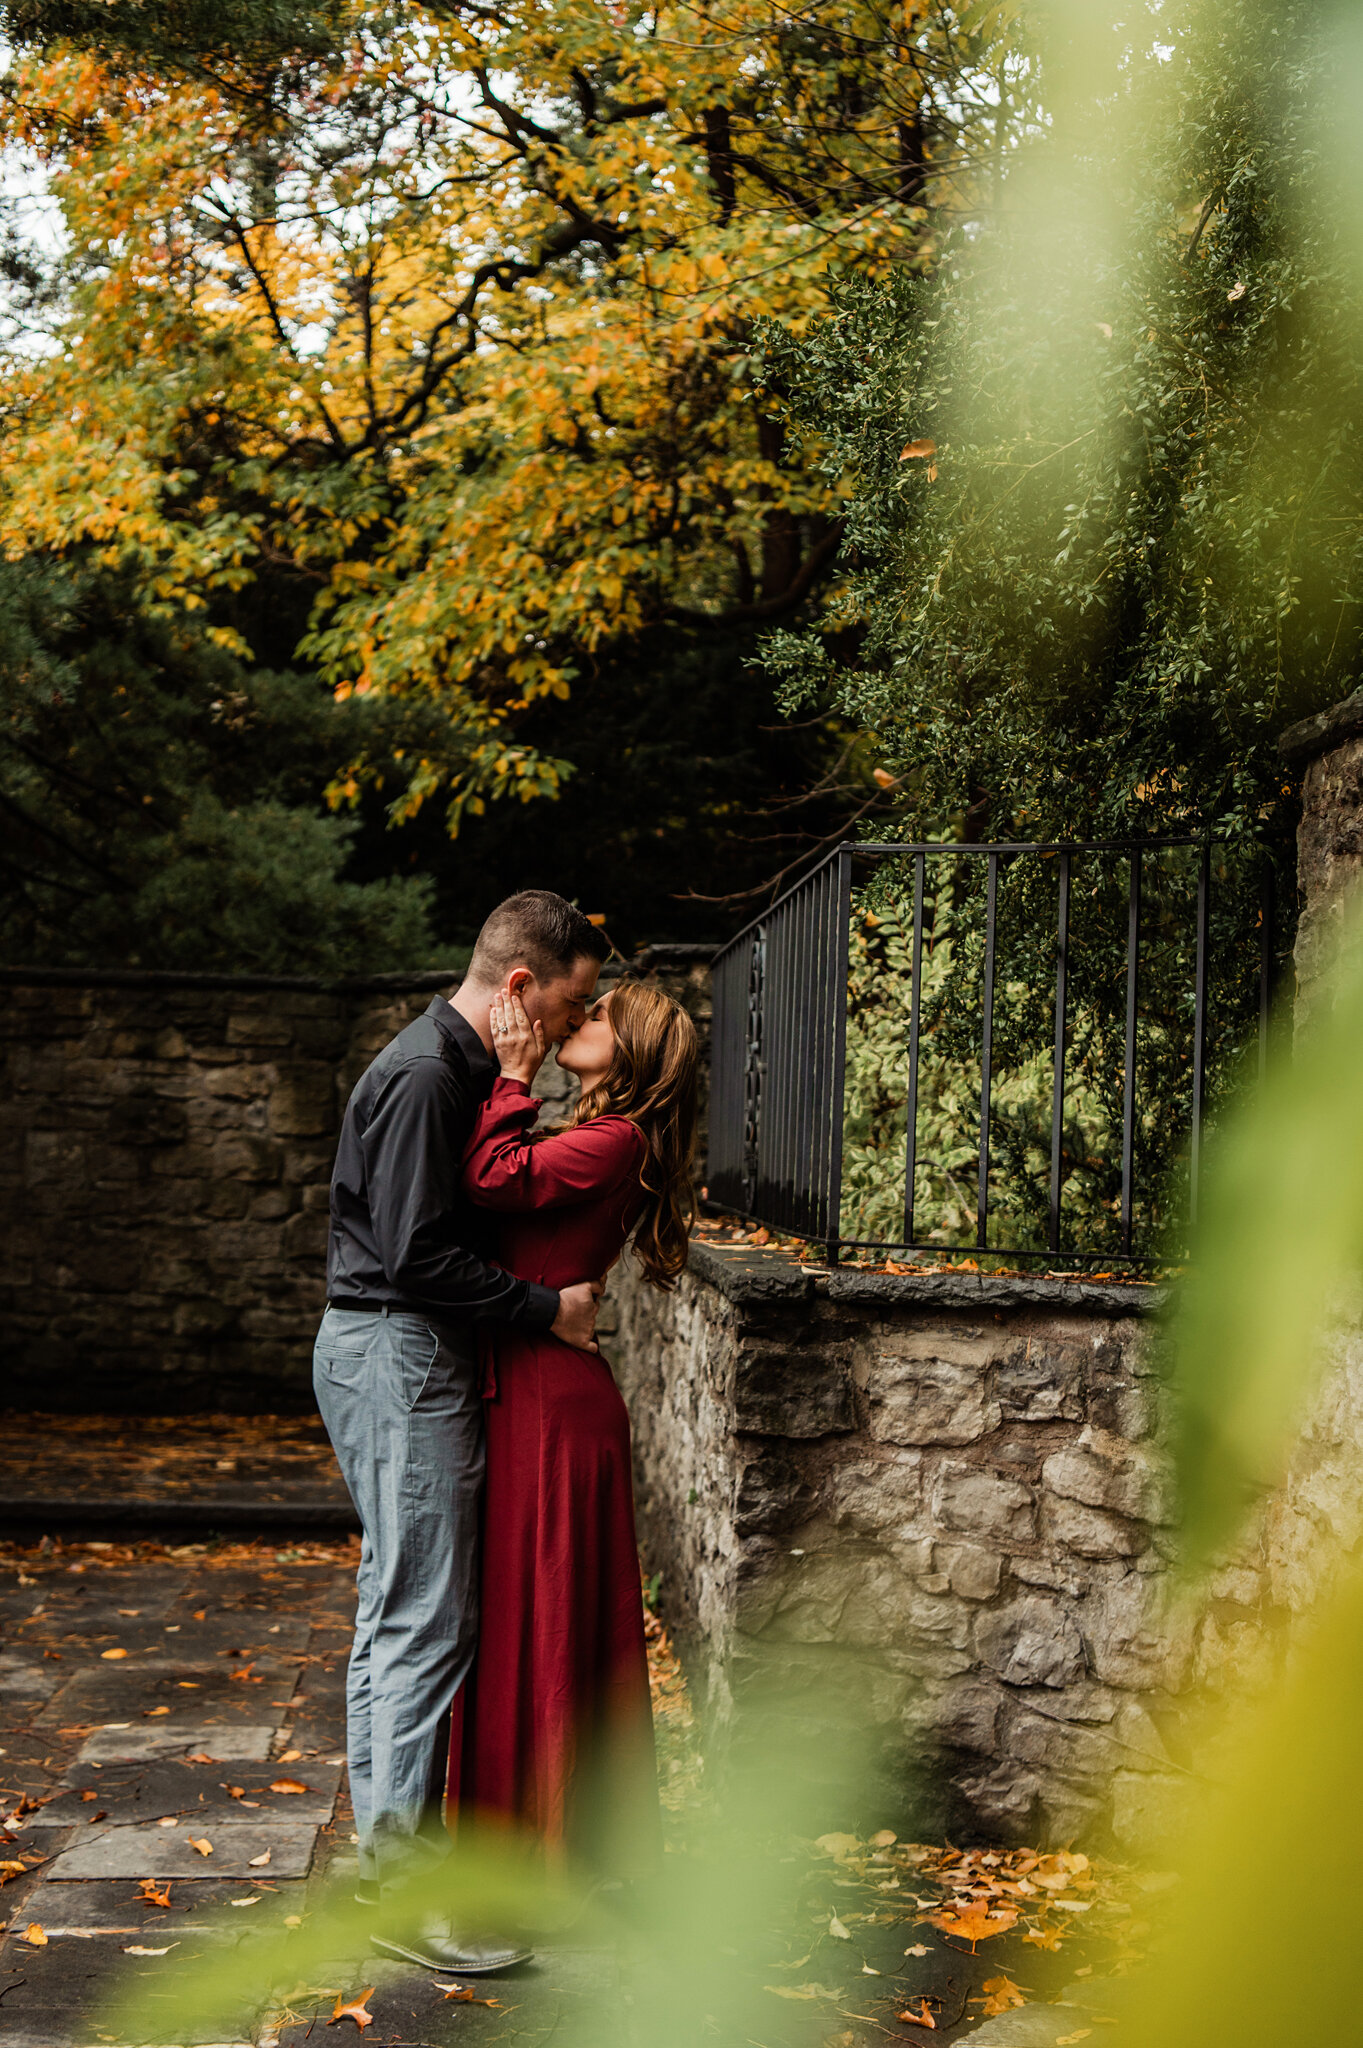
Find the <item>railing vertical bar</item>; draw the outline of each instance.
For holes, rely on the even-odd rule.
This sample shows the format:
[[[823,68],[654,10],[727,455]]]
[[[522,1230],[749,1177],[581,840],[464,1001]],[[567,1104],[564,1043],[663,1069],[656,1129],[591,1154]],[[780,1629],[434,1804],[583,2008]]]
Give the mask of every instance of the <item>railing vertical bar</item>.
[[[992,1040],[997,902],[998,855],[991,852],[986,859],[988,868],[981,1066],[981,1088],[977,1206],[977,1249],[985,1249],[987,1240],[992,1073]]]
[[[906,1124],[905,1192],[904,1196],[905,1242],[911,1246],[914,1241],[916,1164],[916,1143],[920,1026],[922,987],[922,956],[925,878],[925,856],[921,853],[914,856],[914,903],[911,966],[911,997]]]
[[[852,880],[852,853],[850,847],[840,847],[836,868],[836,885],[832,893],[835,924],[835,969],[833,978],[832,1055],[830,1066],[830,1141],[828,1262],[835,1265],[840,1257],[841,1199],[847,1011],[850,958],[850,931]]]
[[[1125,1048],[1124,1056],[1121,1219],[1121,1248],[1123,1255],[1130,1255],[1133,1223],[1133,1193],[1138,990],[1139,984],[1139,949],[1141,902],[1141,854],[1133,850],[1129,857],[1129,877]]]
[[[764,1020],[764,1037],[767,1050],[766,1096],[768,1115],[764,1134],[769,1210],[773,1221],[783,1226],[788,1198],[784,1168],[788,1105],[790,1010],[784,917],[779,913],[767,920],[767,1014]]]
[[[1071,868],[1071,855],[1067,852],[1060,855],[1058,885],[1055,1020],[1048,1249],[1058,1255],[1060,1248],[1060,1226],[1065,1068],[1067,1048],[1067,993]]]
[[[1195,982],[1192,1125],[1190,1152],[1189,1203],[1190,1222],[1197,1222],[1206,1074],[1207,998],[1209,939],[1210,848],[1205,845],[1201,851],[1198,873]]]
[[[819,875],[817,871],[806,886],[802,900],[807,966],[803,998],[806,1008],[806,1083],[807,1105],[804,1136],[807,1227],[810,1235],[820,1235],[818,1175],[819,1016],[822,967],[818,912]]]
[[[792,1228],[805,1235],[810,1227],[810,1184],[807,1137],[810,1110],[809,1071],[809,1001],[811,954],[807,941],[808,890],[792,898],[788,906],[793,985],[795,989],[796,1011],[792,1032],[792,1056],[797,1079],[791,1135],[792,1176],[794,1191],[791,1212]]]
[[[1260,1079],[1267,1073],[1274,960],[1276,940],[1276,901],[1272,866],[1265,861],[1261,880],[1258,1058]]]
[[[831,1012],[836,969],[832,924],[833,870],[831,866],[821,870],[818,894],[818,949],[821,969],[818,1010],[818,1091],[816,1120],[818,1208],[817,1223],[818,1235],[825,1240],[829,1238],[830,1108],[832,1089],[831,1063],[832,1053]]]

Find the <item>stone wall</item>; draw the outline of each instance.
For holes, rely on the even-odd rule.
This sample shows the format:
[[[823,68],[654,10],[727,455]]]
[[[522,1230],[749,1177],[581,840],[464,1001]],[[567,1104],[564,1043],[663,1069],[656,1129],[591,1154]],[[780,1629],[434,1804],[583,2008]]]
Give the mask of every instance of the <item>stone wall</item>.
[[[893,1826],[916,1785],[918,1826],[997,1838],[1132,1837],[1180,1785],[1160,1724],[1193,1675],[1197,1645],[1170,1607],[1171,1499],[1157,1446],[1165,1398],[1146,1322],[1154,1290],[1068,1282],[801,1271],[782,1256],[699,1245],[678,1293],[660,1299],[623,1266],[613,1282],[610,1352],[634,1415],[641,1538],[714,1723],[751,1747],[812,1737],[803,1768],[817,1778],[831,1732],[851,1736],[864,1820]],[[849,1825],[846,1761],[829,1774],[823,1825]],[[767,1702],[756,1718],[738,1710],[755,1687]]]
[[[340,1119],[353,1082],[381,1046],[456,978],[452,971],[340,984],[125,973],[90,977],[10,971],[0,977],[0,1346],[7,1406],[119,1411],[278,1410],[311,1406],[310,1349],[324,1298],[328,1188]],[[708,978],[694,948],[654,949],[640,965],[685,1001],[708,1032]],[[535,1082],[551,1119],[567,1111],[576,1085],[549,1060]]]
[[[9,1403],[22,1406],[106,1409],[289,1408],[311,1403],[309,1351],[324,1295],[328,1188],[339,1118],[350,1086],[374,1052],[429,1001],[429,992],[352,991],[129,979],[122,984],[0,986],[0,1319]]]

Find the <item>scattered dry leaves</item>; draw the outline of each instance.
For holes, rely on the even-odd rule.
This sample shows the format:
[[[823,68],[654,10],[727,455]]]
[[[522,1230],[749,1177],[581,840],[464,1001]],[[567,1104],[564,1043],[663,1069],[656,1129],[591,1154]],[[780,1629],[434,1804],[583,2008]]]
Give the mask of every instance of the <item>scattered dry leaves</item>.
[[[983,1980],[981,1998],[971,2001],[980,2003],[983,2017],[992,2017],[1026,2004],[1026,1998],[1018,1986],[1005,1975],[1000,1975]]]
[[[327,2022],[327,2026],[334,2026],[344,2019],[351,2019],[362,2033],[373,2021],[373,2016],[367,2009],[367,2001],[374,1993],[375,1987],[369,1987],[347,2003],[343,1994],[337,1994],[336,2003],[332,2016]]]

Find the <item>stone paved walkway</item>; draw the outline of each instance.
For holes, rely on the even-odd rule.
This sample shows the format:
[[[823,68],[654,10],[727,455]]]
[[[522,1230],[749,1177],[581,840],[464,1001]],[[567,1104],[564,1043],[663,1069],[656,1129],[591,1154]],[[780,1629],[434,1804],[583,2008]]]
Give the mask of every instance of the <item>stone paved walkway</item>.
[[[187,1535],[269,1533],[345,1535],[359,1526],[318,1416],[115,1416],[34,1414],[0,1411],[0,1431],[5,1447],[6,1483],[0,1507],[0,1528],[17,1538],[68,1535],[117,1538],[144,1532],[163,1537],[173,1529]]]
[[[353,1856],[343,1790],[343,1681],[352,1612],[354,1559],[347,1546],[71,1546],[45,1555],[0,1553],[0,2035],[8,2048],[110,2048],[115,2039],[167,2039],[157,2006],[164,2006],[168,1955],[178,1962],[225,1945],[241,1949],[243,1985],[250,1984],[250,1952],[262,1934],[307,1913],[309,1901]],[[506,2037],[511,2012],[446,2004],[442,1986],[422,1972],[378,1959],[362,1937],[320,1979],[325,1992],[375,1987],[365,2039],[376,2044],[440,2044]],[[515,2008],[515,2036],[531,2040],[553,2027],[566,2002],[602,1992],[602,1960],[569,1949],[542,1958],[516,1980],[476,1988]],[[334,1998],[300,1989],[287,2005],[301,2016],[274,2028],[254,1993],[225,2037],[219,2025],[172,2035],[185,2042],[302,2042],[320,2011],[330,2015]],[[146,2035],[113,2033],[107,2018],[111,1992],[131,1989]],[[356,2031],[347,2022],[325,2039],[343,2041]]]
[[[670,1900],[646,1939],[542,1946],[533,1964],[448,2003],[445,1984],[421,1971],[377,1958],[360,1919],[304,1980],[262,1991],[261,1940],[307,1922],[325,1889],[348,1891],[354,1856],[344,1770],[344,1687],[358,1542],[117,1543],[107,1539],[0,1545],[0,2036],[6,2048],[304,2048],[359,2037],[350,2020],[328,2031],[335,2000],[373,1988],[363,2040],[381,2048],[673,2048],[692,2039],[664,2024],[669,1975],[740,1975],[747,1987],[726,2010],[758,2013],[754,2024],[702,2031],[722,2048],[867,2048],[886,2037],[923,2039],[893,2019],[904,2000],[934,1995],[942,2044],[979,2026],[973,1994],[1005,1957],[974,1956],[935,1937],[900,1906],[866,1917],[827,1861],[787,1885],[787,1905],[746,1930],[711,1925],[698,1950],[659,1960],[657,1930],[678,1939]],[[168,1987],[180,1963],[200,1957],[239,1966],[241,1990],[230,2020],[169,2020]],[[1084,2015],[1032,2008],[986,2023],[978,2038],[1042,2048],[1081,2036]],[[675,1898],[707,1926],[703,1865],[669,1857]],[[664,1710],[663,1772],[689,1769]],[[1019,1951],[1005,1963],[1031,1981],[1051,1959]],[[125,2025],[110,2019],[115,1997],[137,2017]]]

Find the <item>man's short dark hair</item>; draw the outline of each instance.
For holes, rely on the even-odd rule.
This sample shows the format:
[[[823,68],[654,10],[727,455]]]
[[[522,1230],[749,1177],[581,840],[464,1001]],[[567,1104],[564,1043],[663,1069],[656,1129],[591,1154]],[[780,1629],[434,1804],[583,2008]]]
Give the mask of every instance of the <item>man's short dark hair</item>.
[[[568,975],[575,962],[585,957],[604,962],[613,948],[603,929],[559,895],[545,890],[526,890],[506,899],[491,913],[481,928],[468,969],[468,980],[481,987],[496,987],[515,966],[527,966],[542,983]]]

